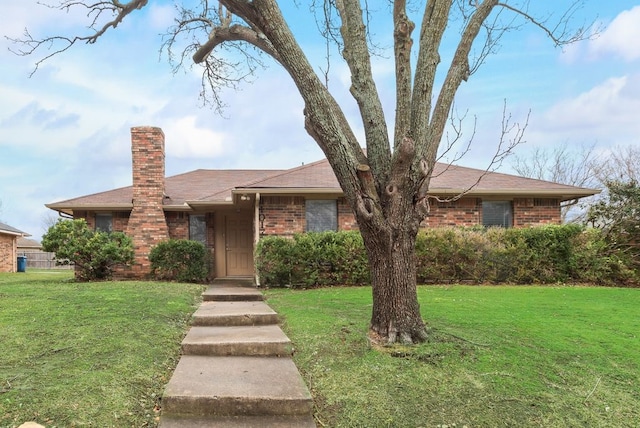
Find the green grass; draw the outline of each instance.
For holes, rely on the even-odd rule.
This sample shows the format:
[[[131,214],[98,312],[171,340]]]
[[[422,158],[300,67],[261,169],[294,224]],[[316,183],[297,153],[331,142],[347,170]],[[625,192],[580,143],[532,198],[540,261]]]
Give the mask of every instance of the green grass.
[[[268,303],[285,318],[285,329],[296,347],[294,358],[314,396],[318,426],[337,427],[517,427],[637,427],[640,414],[640,289],[569,287],[499,287],[436,286],[418,288],[423,314],[430,327],[431,341],[415,347],[370,348],[366,335],[371,309],[370,287],[306,290],[267,290]],[[51,427],[140,427],[157,425],[157,403],[176,363],[181,340],[203,287],[196,285],[144,282],[74,283],[69,272],[30,272],[17,274],[0,274],[0,427],[12,427],[31,419]]]
[[[26,273],[0,274],[0,427],[14,427],[30,419],[51,427],[141,427],[157,425],[157,404],[179,356],[179,344],[187,328],[187,323],[202,291],[202,286],[189,284],[144,282],[111,282],[79,283],[71,281],[71,271],[30,271]]]
[[[431,341],[412,348],[396,346],[377,351],[369,346],[366,333],[371,310],[371,288],[332,288],[302,291],[277,289],[267,291],[268,303],[285,318],[285,329],[297,349],[294,358],[314,396],[319,426],[343,427],[638,427],[640,417],[640,289],[557,287],[430,286],[418,288],[423,316],[430,328]]]

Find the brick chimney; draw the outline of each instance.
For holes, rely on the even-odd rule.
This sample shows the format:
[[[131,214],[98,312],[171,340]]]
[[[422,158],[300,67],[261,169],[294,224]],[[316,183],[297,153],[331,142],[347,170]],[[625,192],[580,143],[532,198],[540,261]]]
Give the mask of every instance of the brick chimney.
[[[145,277],[150,271],[150,263],[148,257],[152,248],[160,242],[169,239],[168,229],[163,208],[165,170],[164,133],[159,127],[132,127],[131,130],[132,150],[133,192],[133,208],[128,223],[126,234],[132,238],[135,252],[135,261],[132,269],[124,275],[139,278]]]

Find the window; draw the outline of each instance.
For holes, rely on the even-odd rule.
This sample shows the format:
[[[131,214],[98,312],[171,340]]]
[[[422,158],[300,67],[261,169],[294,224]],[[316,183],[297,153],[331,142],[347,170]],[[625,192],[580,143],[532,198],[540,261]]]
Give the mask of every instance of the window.
[[[537,207],[559,207],[560,203],[558,199],[549,199],[535,198],[534,201],[534,206]]]
[[[306,230],[308,232],[337,231],[337,204],[336,200],[306,200],[305,202]]]
[[[97,213],[95,216],[95,230],[108,233],[112,232],[113,226],[113,217],[112,213]]]
[[[205,215],[189,215],[189,239],[203,243],[206,247],[207,244],[206,229],[206,224]]]
[[[483,201],[482,204],[483,221],[483,226],[488,227],[492,226],[505,227],[511,227],[513,224],[513,213],[511,201]]]

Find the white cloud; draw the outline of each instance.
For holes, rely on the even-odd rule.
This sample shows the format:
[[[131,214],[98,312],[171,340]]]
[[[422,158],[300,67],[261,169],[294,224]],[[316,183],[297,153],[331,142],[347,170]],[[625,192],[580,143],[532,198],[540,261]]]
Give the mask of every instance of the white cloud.
[[[591,57],[598,58],[604,55],[612,54],[630,62],[640,59],[640,32],[640,6],[636,6],[631,9],[623,11],[609,24],[604,32],[598,37],[589,43],[589,52]]]
[[[638,83],[628,76],[611,78],[588,91],[580,94],[574,98],[562,100],[549,109],[546,114],[547,121],[553,126],[579,126],[583,129],[602,126],[623,125],[630,125],[637,122],[637,112],[640,108],[640,99],[626,96],[627,92],[638,90],[632,86]]]
[[[224,143],[225,139],[224,134],[215,132],[197,125],[195,116],[188,116],[162,125],[165,136],[165,149],[168,156],[174,156],[179,158],[200,157],[213,158],[221,156],[225,151]]]
[[[606,146],[637,144],[640,133],[640,123],[636,114],[640,109],[640,74],[609,78],[598,85],[573,97],[560,100],[540,115],[534,115],[528,136],[528,140],[541,145],[565,142],[583,143],[590,144],[594,143]]]

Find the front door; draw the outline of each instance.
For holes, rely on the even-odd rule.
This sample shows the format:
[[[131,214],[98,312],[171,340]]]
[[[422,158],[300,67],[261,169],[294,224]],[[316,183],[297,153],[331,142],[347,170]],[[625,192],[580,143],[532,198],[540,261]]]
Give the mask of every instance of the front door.
[[[226,276],[253,276],[253,251],[252,216],[242,213],[230,214],[225,216],[225,239],[226,261]]]

